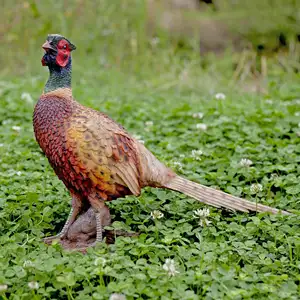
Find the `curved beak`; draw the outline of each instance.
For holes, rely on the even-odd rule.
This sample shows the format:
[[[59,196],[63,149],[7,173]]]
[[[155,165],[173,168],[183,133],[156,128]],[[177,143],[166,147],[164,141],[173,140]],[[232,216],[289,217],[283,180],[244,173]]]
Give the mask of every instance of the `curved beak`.
[[[56,49],[52,46],[51,45],[49,42],[50,41],[46,41],[42,46],[42,47],[45,51],[49,50],[56,51]]]

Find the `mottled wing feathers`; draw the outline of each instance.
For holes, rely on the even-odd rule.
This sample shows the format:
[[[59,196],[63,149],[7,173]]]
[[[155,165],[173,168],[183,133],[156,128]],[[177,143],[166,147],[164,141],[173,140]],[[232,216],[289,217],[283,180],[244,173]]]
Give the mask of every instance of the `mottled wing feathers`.
[[[73,164],[75,172],[79,174],[82,173],[87,175],[93,183],[99,190],[103,190],[104,194],[116,194],[116,186],[119,185],[126,187],[135,195],[140,195],[139,170],[139,163],[134,142],[122,127],[105,115],[90,109],[81,106],[73,112],[72,117],[66,122],[67,134],[67,147],[72,149],[74,160]],[[104,199],[106,195],[102,195]]]

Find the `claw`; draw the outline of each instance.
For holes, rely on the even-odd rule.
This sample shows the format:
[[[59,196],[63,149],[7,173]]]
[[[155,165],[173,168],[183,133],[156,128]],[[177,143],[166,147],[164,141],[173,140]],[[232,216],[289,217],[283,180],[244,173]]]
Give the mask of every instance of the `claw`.
[[[44,238],[43,237],[43,242],[47,244],[51,244],[52,242],[52,241],[56,240],[60,240],[64,238],[66,236],[63,234],[57,234],[57,235]]]
[[[77,198],[73,197],[72,200],[72,207],[70,211],[69,215],[66,222],[61,231],[61,232],[54,236],[47,237],[43,239],[44,243],[49,244],[51,244],[52,241],[56,239],[58,240],[62,240],[67,234],[70,227],[74,222],[75,221],[77,216],[79,213],[81,208],[78,202]]]

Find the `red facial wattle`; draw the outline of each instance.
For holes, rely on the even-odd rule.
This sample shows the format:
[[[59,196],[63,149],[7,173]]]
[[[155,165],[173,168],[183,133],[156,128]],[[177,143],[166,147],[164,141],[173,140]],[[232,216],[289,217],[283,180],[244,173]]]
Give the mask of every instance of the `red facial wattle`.
[[[66,40],[62,40],[58,42],[57,48],[58,52],[56,57],[56,61],[57,65],[62,66],[60,67],[65,67],[68,63],[70,55],[70,50],[68,42]]]
[[[42,59],[41,60],[42,66],[46,66],[50,64],[55,64],[61,67],[65,67],[68,64],[70,56],[71,48],[69,44],[69,42],[64,39],[62,39],[55,45],[47,40],[42,46],[42,47],[45,51],[45,53]]]

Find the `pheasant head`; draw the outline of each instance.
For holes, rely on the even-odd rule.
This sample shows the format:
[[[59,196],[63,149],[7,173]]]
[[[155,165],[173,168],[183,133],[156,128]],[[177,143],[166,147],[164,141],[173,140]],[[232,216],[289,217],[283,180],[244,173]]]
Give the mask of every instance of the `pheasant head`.
[[[48,66],[50,74],[49,78],[45,86],[45,93],[56,90],[60,88],[71,88],[71,73],[72,69],[71,52],[76,49],[75,45],[71,43],[68,39],[61,35],[57,34],[49,34],[46,41],[42,46],[45,52],[41,61],[43,66]]]
[[[67,66],[71,59],[71,51],[75,50],[76,48],[74,44],[73,44],[67,39],[65,37],[58,34],[49,34],[46,41],[42,46],[42,47],[45,51],[45,53],[42,59],[42,65],[45,66],[54,66],[61,67],[62,68]]]

